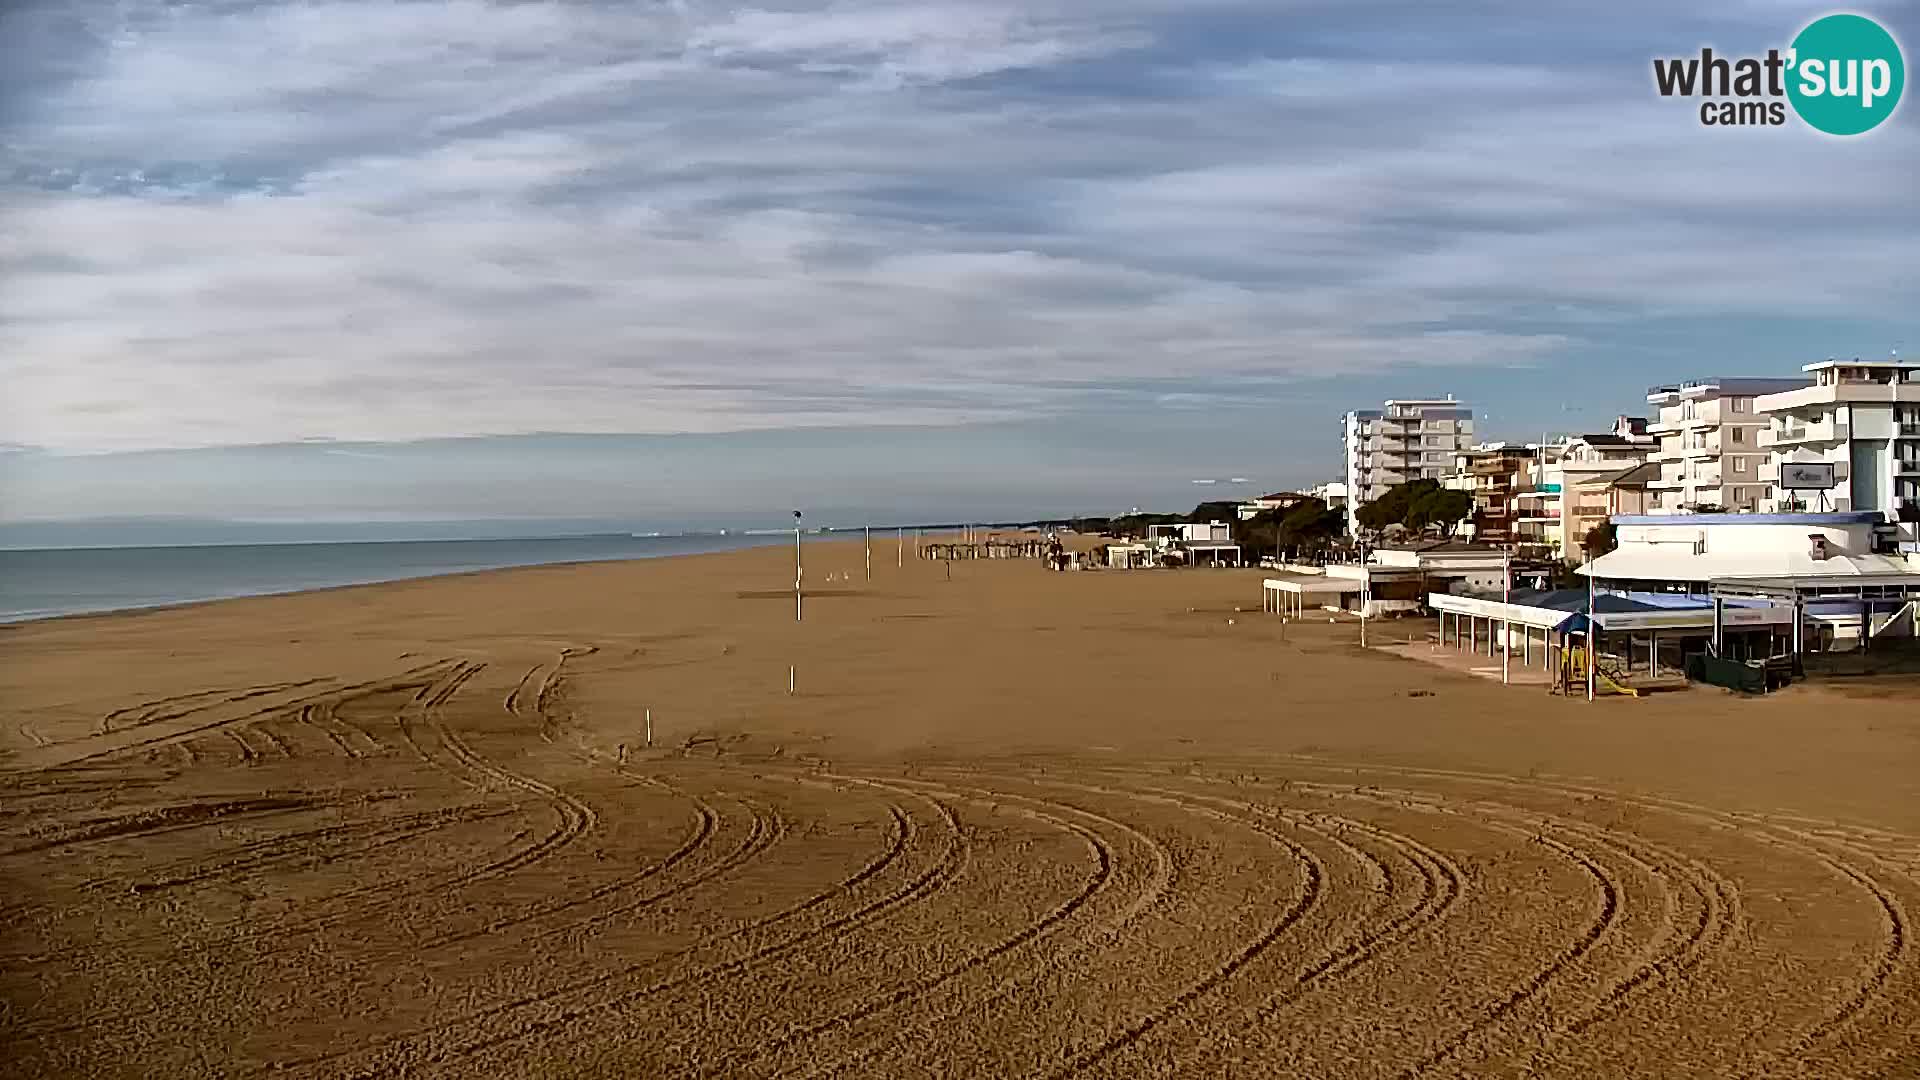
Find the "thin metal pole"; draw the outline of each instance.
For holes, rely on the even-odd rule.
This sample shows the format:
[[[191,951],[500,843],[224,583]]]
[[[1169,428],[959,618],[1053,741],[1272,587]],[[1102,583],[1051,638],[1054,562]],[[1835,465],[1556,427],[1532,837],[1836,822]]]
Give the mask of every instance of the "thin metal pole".
[[[865,526],[865,576],[867,580],[871,581],[871,525]]]
[[[802,596],[802,583],[803,575],[801,527],[797,524],[795,530],[796,576],[795,588],[796,606],[796,623],[803,620]]]
[[[1511,592],[1511,557],[1509,553],[1503,560],[1503,603],[1509,610],[1503,612],[1504,617],[1502,625],[1503,634],[1501,643],[1503,684],[1510,684],[1511,623],[1510,618]]]
[[[896,543],[897,559],[897,567],[903,567],[904,563],[904,529],[897,529],[897,539]]]
[[[1590,563],[1588,577],[1589,584],[1587,640],[1587,699],[1590,703],[1595,699],[1596,687],[1597,640],[1597,627],[1594,620],[1594,577]]]

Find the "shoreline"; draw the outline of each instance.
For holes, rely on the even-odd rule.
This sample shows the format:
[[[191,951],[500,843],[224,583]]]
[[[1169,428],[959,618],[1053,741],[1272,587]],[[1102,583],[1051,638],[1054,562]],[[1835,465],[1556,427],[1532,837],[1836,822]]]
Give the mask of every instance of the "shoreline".
[[[446,571],[210,597],[17,617],[0,614],[0,635],[19,627],[45,627],[53,624],[145,616],[255,600],[281,599],[419,582],[467,578],[518,571],[699,558],[779,546],[772,542],[743,544],[717,550],[600,558],[581,558]],[[84,549],[38,549],[34,550],[71,551],[182,550],[178,548],[92,548]],[[275,546],[326,546],[327,541],[308,545],[192,545],[185,549],[204,548]],[[396,541],[368,543],[440,543],[446,541]]]

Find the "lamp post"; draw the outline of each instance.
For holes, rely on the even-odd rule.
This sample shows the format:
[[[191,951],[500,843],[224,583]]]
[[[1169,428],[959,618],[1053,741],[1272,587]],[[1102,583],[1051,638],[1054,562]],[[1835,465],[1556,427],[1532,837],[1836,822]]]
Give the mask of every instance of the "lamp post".
[[[1503,612],[1508,618],[1503,619],[1502,662],[1502,674],[1503,684],[1510,684],[1510,656],[1511,634],[1510,608],[1511,602],[1511,552],[1503,557],[1503,604],[1508,610]]]
[[[1366,548],[1363,543],[1359,550],[1363,585],[1360,604],[1360,644],[1362,648],[1366,648],[1366,627],[1371,598],[1371,589],[1370,574],[1366,565],[1367,559]]]
[[[1597,644],[1596,640],[1597,628],[1594,621],[1595,597],[1595,578],[1591,558],[1588,565],[1588,605],[1586,695],[1587,701],[1592,702],[1596,695],[1596,682]]]
[[[796,602],[796,622],[802,621],[803,612],[802,603],[802,579],[803,575],[802,550],[802,512],[797,509],[792,512],[796,523],[794,529],[796,564],[795,596]]]

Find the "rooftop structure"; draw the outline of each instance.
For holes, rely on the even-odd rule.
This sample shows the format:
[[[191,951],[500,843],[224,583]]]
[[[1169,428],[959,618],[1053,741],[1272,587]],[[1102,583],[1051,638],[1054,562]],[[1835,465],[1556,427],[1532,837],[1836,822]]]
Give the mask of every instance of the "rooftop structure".
[[[1880,515],[1866,512],[1829,513],[1626,515],[1614,517],[1618,547],[1580,567],[1580,572],[1617,586],[1705,594],[1713,582],[1736,578],[1776,578],[1831,579],[1888,574],[1913,574],[1917,568],[1898,553]]]

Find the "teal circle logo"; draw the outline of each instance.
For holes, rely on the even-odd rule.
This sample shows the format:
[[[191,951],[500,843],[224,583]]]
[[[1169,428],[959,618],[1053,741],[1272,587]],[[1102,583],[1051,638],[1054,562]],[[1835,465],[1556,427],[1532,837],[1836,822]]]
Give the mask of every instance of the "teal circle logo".
[[[1811,127],[1831,135],[1850,136],[1867,132],[1886,120],[1896,108],[1904,87],[1904,60],[1896,40],[1874,20],[1855,14],[1833,14],[1818,19],[1800,31],[1791,45],[1787,94],[1796,113]]]

